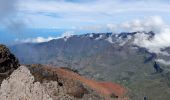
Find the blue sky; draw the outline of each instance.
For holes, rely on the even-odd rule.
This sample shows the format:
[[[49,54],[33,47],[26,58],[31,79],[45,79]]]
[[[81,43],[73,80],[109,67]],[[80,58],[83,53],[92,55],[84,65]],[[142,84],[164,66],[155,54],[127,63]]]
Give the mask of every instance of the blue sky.
[[[148,17],[155,16],[159,16],[166,24],[170,24],[170,0],[12,0],[8,2],[4,0],[0,0],[0,6],[5,5],[5,9],[2,7],[0,7],[0,26],[4,30],[0,32],[0,43],[9,43],[17,39],[21,39],[41,37],[47,38],[48,36],[56,37],[68,31],[73,31],[77,34],[88,32],[97,32],[114,31],[107,26],[112,26],[137,19],[144,19]],[[27,33],[28,29],[37,29],[36,32],[28,32]],[[39,31],[43,29],[47,31]],[[12,25],[10,24],[12,19]],[[16,32],[10,32],[14,30]],[[52,30],[52,34],[51,32],[50,28]],[[5,33],[4,31],[5,27]]]

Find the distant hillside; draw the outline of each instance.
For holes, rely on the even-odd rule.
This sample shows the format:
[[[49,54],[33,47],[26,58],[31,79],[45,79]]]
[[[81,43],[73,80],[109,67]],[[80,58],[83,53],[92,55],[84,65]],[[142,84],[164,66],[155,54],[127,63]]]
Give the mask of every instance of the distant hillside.
[[[137,97],[142,96],[141,97],[146,97],[150,100],[163,100],[168,100],[170,93],[170,89],[168,85],[167,73],[169,72],[169,67],[156,62],[157,57],[162,57],[167,58],[162,55],[154,54],[156,53],[149,52],[147,48],[143,48],[135,44],[134,43],[135,36],[141,32],[137,32],[129,33],[124,32],[119,34],[105,33],[92,33],[81,35],[75,35],[70,37],[66,37],[58,39],[43,43],[36,43],[32,44],[32,43],[21,44],[10,47],[10,49],[19,59],[23,64],[32,64],[36,63],[41,64],[48,64],[56,66],[62,66],[72,68],[78,70],[80,74],[84,75],[91,78],[98,80],[102,80],[113,81],[121,84],[130,89]],[[154,37],[154,32],[145,33],[147,32],[143,32],[148,38],[148,41]],[[169,51],[168,47],[166,51]]]

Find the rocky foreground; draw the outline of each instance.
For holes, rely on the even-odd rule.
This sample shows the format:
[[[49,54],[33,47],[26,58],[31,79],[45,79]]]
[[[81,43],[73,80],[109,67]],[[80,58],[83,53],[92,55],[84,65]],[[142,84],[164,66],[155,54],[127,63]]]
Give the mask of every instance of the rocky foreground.
[[[18,59],[15,57],[5,45],[0,45],[0,85],[3,80],[4,79],[8,77],[12,72],[20,66]]]
[[[129,97],[127,96],[128,90],[121,86],[121,85],[109,82],[97,82],[93,80],[88,79],[82,76],[75,71],[68,68],[58,68],[46,65],[39,65],[39,64],[20,66],[20,65],[17,59],[14,55],[12,55],[8,49],[5,46],[1,45],[0,48],[0,76],[1,80],[0,95],[1,100],[129,100]]]

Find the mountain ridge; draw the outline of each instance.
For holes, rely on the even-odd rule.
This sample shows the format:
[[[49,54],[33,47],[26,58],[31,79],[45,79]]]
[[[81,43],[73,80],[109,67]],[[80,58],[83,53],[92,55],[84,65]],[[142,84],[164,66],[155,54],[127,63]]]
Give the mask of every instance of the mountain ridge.
[[[19,59],[23,64],[49,64],[55,66],[62,66],[70,68],[77,70],[80,74],[89,78],[94,79],[100,81],[109,81],[113,82],[118,83],[129,89],[127,90],[133,91],[133,97],[141,98],[146,97],[149,99],[154,100],[156,99],[161,100],[163,99],[167,100],[169,92],[169,84],[168,78],[170,69],[167,64],[166,66],[156,60],[159,58],[164,58],[168,59],[168,56],[163,55],[152,52],[147,48],[144,47],[139,44],[140,39],[146,39],[147,41],[151,41],[155,38],[155,33],[151,32],[147,33],[148,32],[141,32],[127,33],[125,32],[121,34],[104,33],[98,34],[89,34],[70,36],[66,41],[62,38],[43,43],[34,44],[28,43],[30,44],[23,44],[10,47],[10,49]],[[165,51],[169,51],[168,49]],[[163,91],[160,93],[159,91]],[[138,39],[138,41],[135,40]]]

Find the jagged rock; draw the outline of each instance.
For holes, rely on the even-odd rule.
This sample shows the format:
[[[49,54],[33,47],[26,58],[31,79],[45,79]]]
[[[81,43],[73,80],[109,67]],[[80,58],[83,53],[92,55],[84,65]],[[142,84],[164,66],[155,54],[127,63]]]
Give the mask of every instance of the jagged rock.
[[[59,68],[52,68],[51,66],[43,65],[39,65],[35,64],[33,65],[27,65],[27,66],[30,70],[30,71],[34,76],[36,81],[40,82],[48,87],[47,90],[47,91],[51,91],[52,93],[49,92],[51,96],[52,96],[54,100],[59,96],[61,96],[61,94],[68,95],[74,98],[73,100],[77,99],[81,99],[85,100],[82,98],[86,95],[85,99],[87,96],[88,98],[89,90],[91,89],[87,89],[83,84],[76,80],[72,79],[72,76],[69,76],[68,78],[68,74],[74,74],[76,73],[72,71],[64,68],[65,69]],[[94,100],[96,100],[100,99],[100,96],[97,96],[95,95],[95,98],[98,98]],[[91,95],[90,98],[93,98],[94,96],[94,95]],[[65,71],[68,72],[66,71],[71,72],[66,74]],[[51,87],[51,88],[49,87],[50,85]]]
[[[71,70],[64,68],[55,68],[51,66],[43,65],[39,65],[35,64],[33,65],[27,65],[27,67],[28,67],[35,78],[35,80],[41,83],[46,85],[47,88],[46,89],[52,98],[55,100],[55,98],[56,98],[62,94],[73,97],[74,99],[72,100],[113,100],[118,98],[122,100],[127,100],[128,97],[124,97],[127,92],[126,89],[118,84],[116,84],[109,82],[97,82],[93,80],[88,79],[78,74]]]
[[[101,83],[91,80],[87,79],[84,77],[69,70],[60,68],[52,68],[48,66],[36,65],[32,66],[24,67],[26,66],[21,66],[12,73],[7,79],[3,80],[3,81],[0,88],[0,98],[3,100],[120,100],[130,100],[126,97],[122,97],[118,97],[124,94],[121,93],[124,93],[122,89],[118,85],[110,83]],[[116,89],[117,91],[114,90]]]
[[[14,70],[18,68],[19,64],[19,62],[17,58],[13,55],[5,45],[0,45],[0,82],[1,84],[2,80],[9,76]]]
[[[31,74],[29,69],[28,68],[24,66],[21,66],[11,74],[10,77],[4,80],[3,81],[0,88],[0,96],[1,100],[104,100],[104,99],[93,93],[84,95],[85,96],[81,98],[79,97],[75,97],[74,91],[70,90],[70,93],[73,92],[74,96],[68,94],[68,89],[66,85],[61,86],[59,81],[50,80],[42,82],[35,82],[35,77]],[[76,84],[74,84],[74,85],[69,85],[74,87],[75,94],[76,92]],[[82,94],[81,91],[82,90],[78,90],[80,92],[79,94]],[[69,87],[70,89],[72,88],[70,87]],[[71,84],[71,79],[70,82]],[[73,80],[72,82],[74,83]],[[79,88],[81,89],[81,87]],[[78,95],[78,91],[77,93]],[[75,87],[74,86],[75,85]]]
[[[76,100],[75,98],[70,96],[66,94],[66,88],[62,87],[59,86],[57,81],[52,81],[52,80],[47,82],[47,81],[42,83],[38,82],[35,82],[35,77],[31,74],[29,69],[27,67],[23,66],[21,66],[11,74],[9,78],[3,81],[1,86],[0,89],[0,96],[1,100]]]
[[[46,91],[44,86],[38,82],[35,82],[34,84],[34,78],[31,74],[29,70],[26,67],[22,66],[20,67],[12,73],[10,77],[2,82],[0,90],[0,96],[1,100],[52,100],[48,94],[47,95],[47,91]]]

